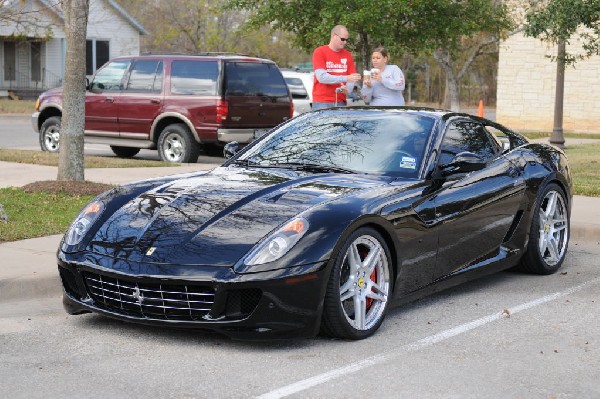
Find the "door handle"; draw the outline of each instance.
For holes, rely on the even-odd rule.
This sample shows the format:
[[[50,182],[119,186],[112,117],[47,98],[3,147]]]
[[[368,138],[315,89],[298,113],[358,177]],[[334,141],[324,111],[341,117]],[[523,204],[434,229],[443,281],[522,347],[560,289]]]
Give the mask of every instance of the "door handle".
[[[159,99],[152,99],[149,101],[153,104],[160,104],[161,102],[161,100]]]
[[[111,103],[115,102],[114,101],[114,99],[109,97],[105,98],[104,102]]]

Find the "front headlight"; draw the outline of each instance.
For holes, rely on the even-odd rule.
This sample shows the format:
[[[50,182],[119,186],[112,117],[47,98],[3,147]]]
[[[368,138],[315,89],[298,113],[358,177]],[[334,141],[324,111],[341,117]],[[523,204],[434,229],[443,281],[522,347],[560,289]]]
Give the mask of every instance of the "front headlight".
[[[85,207],[71,225],[65,236],[65,243],[68,245],[78,245],[90,228],[102,213],[104,209],[104,204],[99,201],[93,201]]]
[[[285,255],[300,239],[308,230],[309,224],[307,220],[303,218],[295,218],[281,227],[268,238],[250,252],[243,263],[249,266],[267,263],[278,259]]]

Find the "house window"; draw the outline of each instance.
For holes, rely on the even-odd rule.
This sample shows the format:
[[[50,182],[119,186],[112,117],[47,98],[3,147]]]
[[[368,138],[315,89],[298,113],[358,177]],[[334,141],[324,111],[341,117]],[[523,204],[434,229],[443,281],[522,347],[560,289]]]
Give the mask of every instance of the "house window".
[[[110,50],[109,41],[95,40],[86,40],[86,75],[92,75],[98,69],[108,61],[110,57]]]
[[[31,80],[33,81],[38,81],[42,80],[41,77],[41,42],[30,42],[31,54],[30,60]]]
[[[4,51],[4,80],[9,81],[16,80],[16,73],[15,69],[16,61],[16,46],[15,42],[5,41],[3,47]]]

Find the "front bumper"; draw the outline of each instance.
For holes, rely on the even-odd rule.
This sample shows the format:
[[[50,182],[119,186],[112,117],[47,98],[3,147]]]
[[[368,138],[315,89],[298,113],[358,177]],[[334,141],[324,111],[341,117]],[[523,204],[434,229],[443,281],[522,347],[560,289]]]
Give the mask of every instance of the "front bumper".
[[[36,132],[34,133],[39,133],[39,126],[38,124],[40,112],[38,110],[31,115],[31,121],[33,129]]]
[[[202,329],[216,331],[237,339],[267,339],[315,336],[319,330],[328,269],[325,262],[261,273],[240,275],[227,268],[162,265],[127,264],[122,260],[110,259],[114,264],[110,269],[105,267],[108,261],[105,257],[101,262],[90,262],[90,256],[60,253],[58,259],[59,272],[63,286],[63,303],[66,311],[71,314],[78,314],[92,312],[127,321],[146,324]]]

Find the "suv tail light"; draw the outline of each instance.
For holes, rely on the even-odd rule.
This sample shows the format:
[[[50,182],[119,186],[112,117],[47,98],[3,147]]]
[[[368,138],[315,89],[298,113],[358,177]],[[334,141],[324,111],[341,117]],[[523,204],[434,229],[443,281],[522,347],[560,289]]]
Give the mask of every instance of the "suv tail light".
[[[217,101],[216,112],[216,122],[219,123],[226,120],[228,116],[228,105],[227,101],[223,100],[219,100]]]

